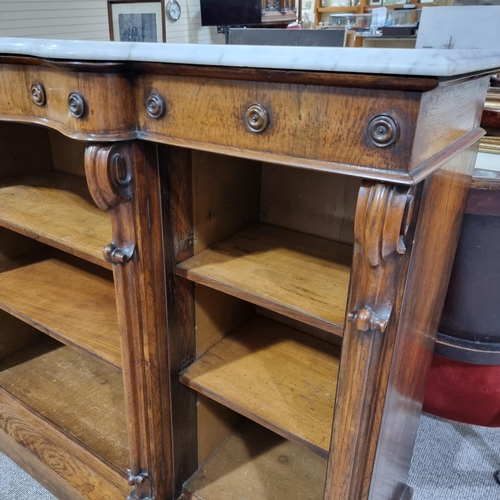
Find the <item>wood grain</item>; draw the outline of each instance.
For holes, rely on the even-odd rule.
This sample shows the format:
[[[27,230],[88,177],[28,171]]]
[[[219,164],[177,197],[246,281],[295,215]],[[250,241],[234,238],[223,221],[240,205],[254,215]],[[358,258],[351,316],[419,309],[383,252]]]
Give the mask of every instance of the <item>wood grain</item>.
[[[250,224],[259,222],[260,210],[261,164],[257,162],[193,150],[191,154],[193,167],[192,172],[194,247],[195,254],[214,244]]]
[[[258,316],[245,323],[222,340],[185,370],[181,376],[181,381],[194,389],[274,431],[296,443],[302,444],[326,458],[329,449],[335,392],[340,353],[339,349],[266,318]]]
[[[352,245],[354,240],[353,229],[357,194],[361,181],[357,178],[322,172],[312,172],[302,169],[296,169],[280,165],[264,164],[262,168],[262,195],[261,222],[271,224],[335,241]]]
[[[330,452],[325,500],[368,499],[370,494],[370,484],[375,458],[373,450],[377,443],[387,378],[387,369],[392,357],[392,351],[399,311],[402,286],[406,275],[407,253],[412,240],[412,222],[414,195],[405,187],[365,181],[360,188],[356,211],[354,252],[352,278],[348,304],[348,314],[343,341]],[[385,482],[385,470],[376,480]],[[377,500],[393,498],[390,494]]]
[[[234,431],[242,419],[240,415],[228,408],[200,394],[197,395],[198,449],[198,461],[199,465],[203,464],[222,444]]]
[[[195,500],[231,500],[238,499],[261,500],[265,499],[282,500],[321,500],[323,496],[326,466],[325,460],[295,444],[282,439],[275,434],[252,423],[243,424],[239,431],[228,439],[223,445],[198,471],[185,485],[184,494],[186,499]]]
[[[144,102],[150,93],[158,93],[168,104],[168,110],[163,118],[154,121],[150,118],[144,106],[137,106],[137,119],[141,137],[181,146],[226,153],[260,160],[260,154],[270,154],[279,163],[312,159],[318,164],[322,162],[332,170],[347,164],[361,166],[367,173],[375,168],[402,173],[408,173],[415,126],[418,117],[421,95],[417,92],[360,89],[341,87],[307,86],[266,82],[244,82],[232,80],[204,79],[201,86],[199,78],[174,76],[157,76],[143,73],[136,79],[135,100],[139,103]],[[391,116],[400,124],[399,141],[389,148],[379,148],[372,143],[367,132],[368,124],[373,117],[387,114]],[[269,127],[257,135],[245,129],[244,117],[247,106],[259,102],[269,113]]]
[[[195,306],[195,291],[192,283],[178,278],[175,273],[175,266],[180,262],[191,257],[194,253],[192,158],[191,151],[178,148],[159,148],[159,158],[162,192],[163,241],[165,246],[166,285],[168,360],[169,364],[171,409],[170,414],[171,431],[170,442],[165,443],[172,448],[172,457],[167,474],[172,486],[172,496],[176,499],[181,493],[183,484],[198,468],[197,403],[197,395],[179,381],[179,375],[183,368],[196,357]]]
[[[387,386],[387,391],[377,448],[372,451],[376,458],[370,494],[374,500],[390,498],[406,481],[419,422],[427,377],[433,354],[434,344],[459,236],[461,223],[478,146],[477,142],[460,155],[451,159],[445,167],[426,180],[424,187],[417,225],[415,231],[415,240],[402,300],[401,311]],[[419,376],[414,376],[418,369]]]
[[[136,134],[135,119],[135,104],[133,99],[116,98],[116,96],[132,96],[130,77],[104,63],[96,66],[104,69],[104,72],[87,72],[69,71],[63,67],[46,67],[37,65],[36,58],[27,59],[20,64],[3,64],[0,73],[0,118],[4,121],[28,122],[47,126],[75,139],[108,140],[135,138]],[[79,93],[85,101],[85,112],[81,118],[76,118],[71,115],[68,108],[68,95],[73,92]],[[46,97],[46,105],[38,106],[31,100],[30,89],[35,82],[44,86]]]
[[[177,266],[177,273],[186,278],[256,304],[338,335],[342,335],[350,273],[350,262],[353,247],[272,226],[262,225],[244,230],[204,251]]]
[[[256,309],[254,305],[218,291],[201,285],[196,286],[195,300],[196,336],[196,357],[199,357],[212,347],[226,335],[252,316]]]
[[[85,149],[88,143],[84,141],[75,141],[52,129],[48,130],[53,169],[58,171],[85,177],[85,170],[84,159]]]
[[[62,500],[113,500],[125,498],[129,489],[125,475],[84,447],[79,442],[60,430],[40,414],[32,410],[4,389],[0,387],[0,448],[50,491]]]
[[[90,196],[85,180],[77,176],[54,171],[41,174],[11,178],[0,183],[0,225],[107,268],[112,268],[103,258],[102,249],[111,240],[111,226],[107,214],[96,207]]]
[[[25,174],[31,174],[51,170],[53,166],[50,146],[48,138],[48,130],[40,127],[36,127],[27,124],[13,123],[7,123],[0,121],[0,155],[1,161],[0,176],[0,180]],[[27,141],[31,147],[26,147]]]
[[[108,212],[111,220],[113,240],[108,248],[115,249],[107,255],[113,266],[120,336],[130,456],[130,473],[129,482],[133,490],[131,497],[169,498],[173,496],[173,484],[176,479],[172,472],[173,463],[171,408],[170,365],[167,350],[167,323],[165,277],[166,273],[162,234],[162,211],[160,200],[159,162],[156,146],[136,141],[88,145],[85,154],[85,167],[90,190],[97,205]],[[114,258],[113,251],[118,250],[125,258]]]
[[[89,450],[98,455],[124,473],[128,466],[128,445],[126,429],[123,383],[120,375],[103,368],[100,364],[48,338],[43,341],[16,353],[8,359],[2,361],[0,365],[0,385],[16,398],[22,401],[32,411],[40,414],[85,446]]]
[[[120,340],[113,282],[110,275],[101,276],[83,267],[77,267],[78,261],[66,259],[61,255],[57,257],[37,258],[35,260],[20,258],[16,260],[16,267],[0,273],[0,308],[42,331],[84,353],[92,356],[116,371],[121,371],[121,361]]]
[[[432,91],[423,94],[417,123],[412,151],[411,170],[416,168],[453,143],[479,127],[481,119],[481,111],[488,85],[489,76],[483,77],[449,85],[442,85]]]

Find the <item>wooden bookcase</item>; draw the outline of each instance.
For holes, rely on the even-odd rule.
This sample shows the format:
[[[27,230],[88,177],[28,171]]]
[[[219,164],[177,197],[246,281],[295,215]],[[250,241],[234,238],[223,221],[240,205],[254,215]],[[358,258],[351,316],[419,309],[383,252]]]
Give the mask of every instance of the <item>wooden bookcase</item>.
[[[0,123],[2,167],[0,171],[0,381],[2,448],[30,470],[35,455],[44,465],[46,476],[38,479],[50,488],[55,469],[76,489],[100,490],[99,494],[119,498],[128,495],[127,473],[129,458],[119,326],[111,265],[103,259],[102,249],[111,239],[111,225],[107,214],[96,207],[89,193],[84,172],[84,144],[67,139],[58,133],[30,125],[8,124]],[[31,454],[24,454],[14,447],[15,441],[24,443]],[[55,489],[56,494],[66,494],[66,488]],[[76,490],[71,498],[84,498]]]
[[[412,498],[406,481],[434,343],[479,140],[483,133],[478,124],[489,78],[483,74],[461,75],[442,81],[435,77],[391,76],[130,62],[93,62],[0,56],[0,448],[61,499],[198,500],[260,499],[368,500]]]

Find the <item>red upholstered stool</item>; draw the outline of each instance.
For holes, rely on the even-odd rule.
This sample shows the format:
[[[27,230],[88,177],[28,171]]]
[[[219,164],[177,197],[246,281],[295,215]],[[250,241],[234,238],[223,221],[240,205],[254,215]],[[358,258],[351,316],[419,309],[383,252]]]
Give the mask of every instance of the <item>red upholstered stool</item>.
[[[492,427],[500,427],[500,366],[488,366],[471,364],[435,355],[433,361],[428,383],[424,404],[424,411],[443,418],[470,424]]]
[[[424,403],[424,411],[443,418],[476,425],[500,427],[500,172],[475,171],[473,181],[441,321]],[[500,154],[497,159],[500,165]]]

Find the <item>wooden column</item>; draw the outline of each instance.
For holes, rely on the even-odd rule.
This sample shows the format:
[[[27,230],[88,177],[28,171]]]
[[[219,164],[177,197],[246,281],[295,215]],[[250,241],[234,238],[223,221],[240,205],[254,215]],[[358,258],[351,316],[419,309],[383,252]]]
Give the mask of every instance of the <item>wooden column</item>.
[[[129,484],[134,488],[128,499],[162,499],[171,497],[170,456],[171,425],[168,417],[170,413],[169,382],[166,349],[166,302],[164,286],[164,266],[158,166],[155,146],[138,142],[88,145],[85,156],[86,175],[91,193],[99,208],[107,210],[111,218],[113,240],[104,250],[105,257],[113,266],[121,341],[122,362],[127,412],[130,457]]]
[[[449,160],[447,164],[418,186],[410,189],[386,184],[365,182],[360,189],[356,213],[354,255],[334,421],[325,500],[365,500],[409,499],[413,494],[406,484],[438,324],[449,278],[478,143]]]

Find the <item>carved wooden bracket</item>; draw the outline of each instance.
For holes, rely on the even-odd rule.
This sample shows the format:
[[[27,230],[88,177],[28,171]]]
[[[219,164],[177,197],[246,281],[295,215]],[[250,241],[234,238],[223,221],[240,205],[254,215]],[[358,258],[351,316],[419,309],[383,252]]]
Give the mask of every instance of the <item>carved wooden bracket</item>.
[[[373,453],[377,442],[379,418],[385,392],[382,382],[384,370],[390,360],[390,324],[401,275],[400,270],[407,247],[406,235],[410,232],[414,202],[414,197],[409,187],[364,181],[358,195],[355,223],[355,240],[352,269],[351,286],[349,294],[347,322],[345,327],[338,383],[327,484],[325,500],[338,500],[367,498],[371,479]]]
[[[85,164],[88,184],[92,196],[98,207],[109,212],[111,216],[113,231],[113,241],[103,251],[105,260],[113,264],[124,264],[132,258],[135,250],[135,236],[132,224],[125,223],[132,220],[130,209],[130,202],[132,197],[133,183],[132,167],[129,149],[125,143],[116,143],[109,145],[91,145],[87,147],[85,155]],[[117,222],[120,218],[122,223]]]
[[[406,252],[405,238],[413,208],[413,198],[407,187],[378,183],[362,185],[359,193],[356,217],[355,238],[354,267],[359,270],[362,295],[357,295],[354,309],[348,315],[348,319],[354,323],[356,329],[363,332],[374,331],[385,332],[391,314],[397,278],[394,268],[398,257]]]

